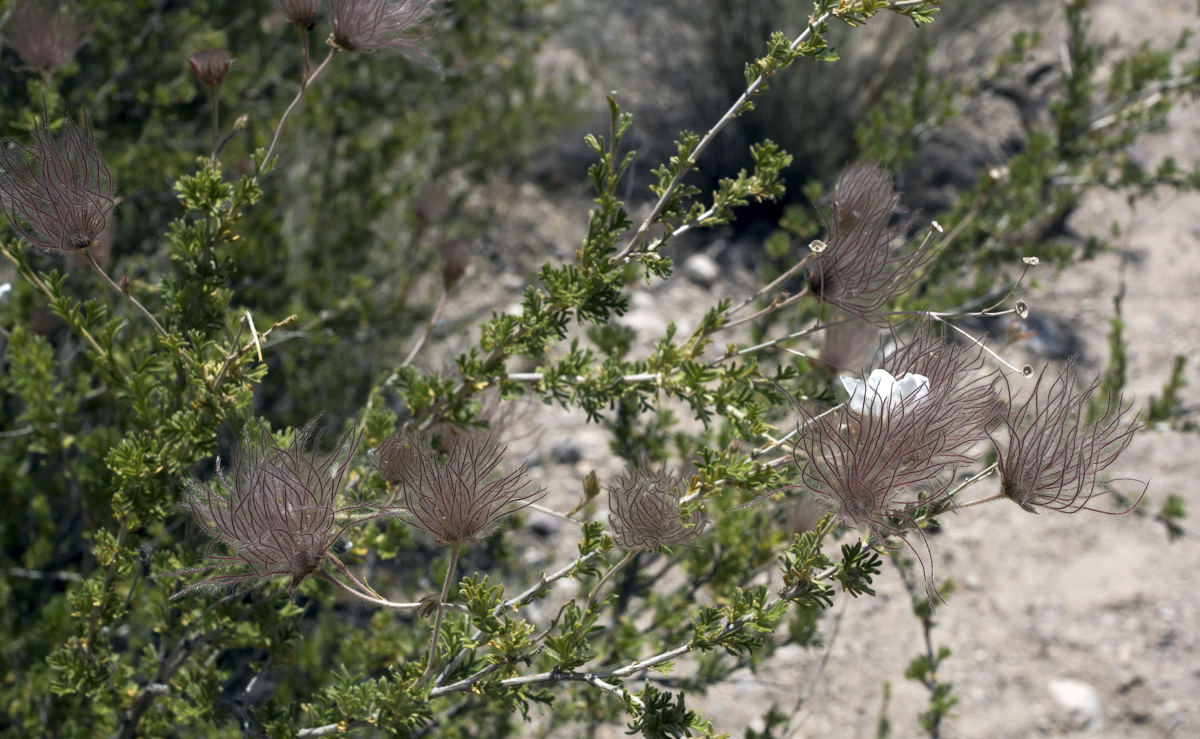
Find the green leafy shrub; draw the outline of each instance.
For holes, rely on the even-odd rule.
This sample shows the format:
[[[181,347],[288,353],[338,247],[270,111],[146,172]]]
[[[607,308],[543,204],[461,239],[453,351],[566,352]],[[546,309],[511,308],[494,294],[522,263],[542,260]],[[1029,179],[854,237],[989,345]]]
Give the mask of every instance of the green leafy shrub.
[[[791,156],[766,139],[748,147],[752,166],[704,191],[688,183],[724,127],[747,113],[793,64],[832,60],[827,37],[835,23],[857,28],[885,11],[927,25],[940,2],[817,1],[806,31],[769,36],[765,54],[746,65],[742,93],[705,136],[684,132],[653,175],[654,208],[636,225],[621,198],[633,118],[609,97],[609,130],[587,138],[595,203],[574,260],[545,263],[514,311],[496,308],[446,374],[413,363],[466,266],[463,246],[484,224],[464,202],[571,116],[574,90],[558,90],[537,76],[535,58],[549,19],[540,0],[417,2],[334,0],[323,4],[335,24],[327,48],[307,29],[306,2],[90,2],[83,17],[74,5],[17,0],[9,23],[76,24],[54,38],[58,53],[35,60],[19,41],[6,51],[0,127],[7,143],[0,193],[14,236],[1,247],[15,279],[0,295],[3,350],[0,455],[4,652],[0,731],[6,736],[169,736],[512,735],[536,715],[549,726],[622,722],[645,737],[716,736],[720,727],[688,707],[686,697],[761,659],[782,639],[817,645],[816,617],[837,598],[871,596],[885,554],[898,561],[928,635],[933,577],[900,558],[971,485],[999,469],[1003,491],[1013,475],[1002,462],[952,485],[982,455],[977,445],[1008,428],[1007,443],[1084,431],[1084,443],[1120,434],[1121,412],[1088,421],[1085,400],[1064,386],[1045,409],[1000,402],[1010,366],[990,349],[947,345],[957,313],[925,313],[915,337],[890,304],[943,297],[928,281],[953,273],[956,290],[986,292],[999,277],[978,277],[1014,260],[1017,241],[993,249],[981,230],[994,209],[1020,211],[1049,174],[1008,168],[1019,189],[946,219],[954,228],[929,263],[864,258],[904,242],[889,175],[877,166],[852,168],[832,191],[830,232],[806,244],[776,243],[772,258],[788,264],[751,295],[717,301],[684,337],[673,323],[643,357],[613,319],[628,311],[630,282],[666,280],[674,267],[663,248],[684,232],[727,224],[750,203],[780,200]],[[578,409],[612,429],[614,451],[642,466],[613,481],[588,476],[578,506],[550,513],[578,528],[577,556],[554,572],[519,573],[514,545],[524,537],[516,512],[540,498],[519,469],[504,467],[495,404],[521,396]],[[1077,72],[1056,112],[1057,134],[1029,144],[1095,174],[1072,188],[1195,181],[1164,166],[1154,175],[1108,174],[1117,145],[1090,136],[1094,99],[1080,2],[1069,7]],[[903,348],[863,380],[843,377],[850,401],[831,383],[838,361],[780,354],[785,343],[842,325],[838,305],[882,325]],[[1087,503],[1120,442],[1075,459],[1041,448],[1054,479]],[[932,673],[949,654],[932,646],[907,672],[932,693],[922,724],[934,735],[957,699]],[[1108,98],[1132,100],[1169,78],[1150,51],[1124,66]],[[800,487],[828,508],[800,533],[788,532],[776,506],[753,504]],[[1023,312],[1013,287],[982,316]],[[805,242],[818,234],[812,212],[785,224]],[[749,323],[754,342],[717,344],[723,332]],[[695,669],[653,685],[645,678],[687,660]],[[671,455],[695,466],[675,479],[660,470]],[[891,128],[863,139],[905,153]],[[336,450],[320,448],[318,425],[341,430]],[[607,486],[615,524],[596,515],[596,501]],[[386,41],[420,63],[366,51]],[[1017,500],[1034,510],[1058,499],[1048,492]],[[412,529],[429,532],[446,551],[420,544]],[[921,227],[918,251],[944,230]],[[116,195],[93,176],[104,162]],[[830,274],[859,293],[830,291]],[[1170,414],[1166,393],[1151,416]],[[509,372],[519,358],[537,371]],[[773,711],[766,732],[787,722]],[[874,186],[851,186],[866,171]]]

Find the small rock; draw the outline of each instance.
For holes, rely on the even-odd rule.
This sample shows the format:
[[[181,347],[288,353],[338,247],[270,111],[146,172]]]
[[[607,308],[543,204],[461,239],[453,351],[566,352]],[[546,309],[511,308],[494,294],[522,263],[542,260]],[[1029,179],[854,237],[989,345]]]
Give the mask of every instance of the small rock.
[[[712,258],[704,254],[695,254],[685,260],[681,272],[690,280],[701,287],[710,288],[720,275],[720,268]]]
[[[582,452],[572,439],[567,438],[553,447],[550,456],[553,463],[572,465],[578,462],[582,459]]]
[[[540,511],[534,511],[528,514],[526,527],[536,535],[543,538],[552,536],[558,532],[560,528],[560,523],[558,519]]]
[[[1086,730],[1096,730],[1100,728],[1101,718],[1101,711],[1099,697],[1094,687],[1081,681],[1064,679],[1062,680],[1051,680],[1048,684],[1049,692],[1059,706],[1069,712],[1074,726]]]

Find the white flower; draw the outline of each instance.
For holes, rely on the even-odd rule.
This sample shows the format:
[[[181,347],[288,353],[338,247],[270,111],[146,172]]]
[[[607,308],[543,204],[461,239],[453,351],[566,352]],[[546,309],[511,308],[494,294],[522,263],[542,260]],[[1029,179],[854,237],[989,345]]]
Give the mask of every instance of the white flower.
[[[0,298],[2,298],[10,291],[12,287],[10,283],[6,283],[0,286]]]
[[[898,380],[885,370],[877,369],[872,372],[865,382],[854,378],[841,377],[842,382],[850,396],[848,406],[851,412],[859,416],[867,414],[884,418],[892,410],[915,402],[925,397],[929,391],[929,378],[908,372]]]

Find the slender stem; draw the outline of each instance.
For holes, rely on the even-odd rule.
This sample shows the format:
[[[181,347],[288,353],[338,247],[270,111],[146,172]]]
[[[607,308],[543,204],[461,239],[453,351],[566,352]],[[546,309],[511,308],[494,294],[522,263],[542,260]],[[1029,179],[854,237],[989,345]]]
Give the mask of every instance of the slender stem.
[[[711,367],[729,360],[769,348],[790,340],[803,337],[839,325],[861,319],[849,318],[841,320],[822,324],[818,324],[784,336],[761,343],[733,353],[720,356],[708,362],[707,366]]]
[[[447,298],[448,292],[444,289],[436,305],[434,313],[426,324],[423,331],[416,344],[415,344],[406,358],[400,366],[405,367],[411,363],[427,339],[435,325],[445,305]]]
[[[601,688],[591,678],[627,677],[663,663],[672,661],[676,658],[693,650],[690,642],[679,647],[630,664],[620,668],[582,673],[556,671],[502,680],[499,684],[506,687],[536,683],[573,680],[587,682]],[[794,598],[814,581],[825,581],[838,571],[839,565],[834,565],[812,575],[809,581],[800,581],[784,591],[776,598],[764,605],[763,610],[768,611],[782,600]],[[430,693],[431,698],[450,693],[465,691],[495,669],[489,665],[473,675],[450,685],[435,688]],[[707,643],[712,644],[740,629],[755,618],[753,613],[726,624],[719,633]],[[831,516],[825,526],[817,532],[818,541],[822,541],[836,525],[836,519]]]
[[[437,658],[440,633],[444,613],[443,605],[445,604],[453,577],[461,544],[456,542],[451,547],[446,575],[438,604],[431,641],[429,649],[427,665],[421,677],[422,683],[432,672],[433,666]]]
[[[781,309],[796,302],[804,297],[808,294],[807,286],[795,295],[780,300],[778,298],[765,308],[747,317],[729,323],[721,327],[723,330],[754,321],[759,318],[770,313]]]
[[[998,462],[996,462],[965,481],[949,493],[947,497],[951,498],[966,488],[989,476],[998,469]],[[965,507],[972,504],[966,504],[958,507]]]
[[[395,610],[414,610],[421,607],[422,603],[397,603],[378,598],[373,597],[352,588],[323,570],[319,570],[314,574],[319,578],[332,583],[347,593],[359,599],[372,604]]]
[[[663,192],[652,211],[640,226],[635,234],[620,252],[614,257],[614,261],[625,259],[639,246],[670,200],[684,177],[690,170],[697,159],[729,122],[739,115],[745,105],[757,92],[767,79],[767,73],[762,73],[755,79],[722,117],[707,133],[691,153],[688,161],[681,162],[679,170]],[[812,20],[806,28],[789,47],[789,52],[794,52],[804,44],[817,28],[833,17],[835,11],[829,11]]]
[[[967,508],[1007,497],[1000,493],[998,493],[993,495],[958,505],[957,508],[960,509]]]
[[[161,336],[168,337],[168,333],[149,311],[138,300],[132,296],[132,293],[121,289],[107,274],[105,270],[99,265],[89,248],[85,253],[95,270],[118,294],[123,296],[131,302],[154,326]]]
[[[363,591],[377,598],[382,599],[380,595],[372,588],[364,582],[354,577],[345,564],[335,555],[331,551],[327,555],[350,581],[357,587]]]
[[[643,373],[622,376],[619,381],[624,383],[631,384],[650,382],[655,382],[662,379],[662,373]],[[538,372],[532,372],[530,373],[511,373],[506,375],[506,379],[516,382],[541,382],[545,377],[544,373]],[[568,376],[564,375],[559,378],[566,382],[573,382],[583,378],[576,376]]]
[[[309,81],[310,57],[308,31],[300,27],[302,37],[303,59],[303,70],[304,80],[303,85],[306,87]]]
[[[587,604],[584,610],[585,613],[591,609],[602,586],[613,574],[631,561],[637,553],[637,550],[630,550],[626,556],[604,574],[596,584],[588,596]]]
[[[618,668],[581,673],[557,671],[546,672],[500,680],[497,684],[502,687],[512,687],[549,682],[572,681],[586,682],[594,686],[623,697],[623,691],[615,692],[609,689],[617,687],[603,681],[607,678],[626,678],[667,662],[672,662],[696,648],[689,643]],[[453,684],[435,688],[429,694],[430,699],[457,692],[465,692],[490,672],[491,668],[485,668],[478,673]],[[757,617],[752,613],[726,624],[707,644],[716,643],[742,628]],[[829,579],[837,570],[837,565],[812,575],[812,581]],[[763,611],[767,611],[786,598],[795,597],[796,591],[792,591],[770,601],[763,606]],[[805,587],[808,582],[799,582],[796,586]],[[823,538],[832,525],[820,534]]]
[[[213,163],[216,163],[218,151],[219,125],[219,92],[215,89],[210,89],[210,95],[212,114],[212,151],[211,158]]]
[[[752,451],[750,455],[751,459],[755,458],[770,450],[770,449],[781,445],[796,435],[802,430],[816,421],[835,412],[843,407],[846,403],[841,403],[814,417],[802,424],[798,424],[796,428],[781,438],[768,443]]]
[[[998,469],[998,462],[993,464],[966,480],[947,494],[946,500],[951,500],[960,492],[970,486],[989,476]],[[1001,492],[991,496],[961,504],[954,505],[956,510],[967,508],[995,500],[1005,497]],[[923,526],[930,516],[922,516],[913,523],[918,526]]]
[[[583,522],[573,518],[571,516],[538,504],[531,504],[528,506],[531,510],[535,510],[560,519],[571,522],[577,526],[583,526]]]
[[[1023,377],[1028,378],[1032,376],[1032,367],[1027,371],[1017,368],[1005,360],[998,354],[985,345],[982,338],[976,338],[966,331],[953,324],[936,314],[929,314],[935,319],[970,339],[978,347],[992,356],[998,361],[1015,372],[1022,374]]]
[[[264,167],[269,163],[272,154],[277,144],[286,121],[303,97],[309,86],[333,59],[337,54],[339,50],[334,46],[325,59],[311,74],[307,73],[299,91],[282,116],[271,143],[262,162]],[[262,173],[255,172],[255,180]]]
[[[731,317],[752,303],[762,295],[778,286],[791,277],[804,267],[811,257],[813,252],[811,252],[773,281],[765,286],[736,306],[729,309],[725,314],[726,318]]]

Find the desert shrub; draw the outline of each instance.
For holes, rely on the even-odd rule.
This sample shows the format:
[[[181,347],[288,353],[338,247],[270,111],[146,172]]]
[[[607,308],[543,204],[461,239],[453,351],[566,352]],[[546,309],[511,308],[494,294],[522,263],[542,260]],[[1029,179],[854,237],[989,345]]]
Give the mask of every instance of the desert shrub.
[[[730,223],[743,206],[781,199],[791,156],[769,139],[747,143],[751,166],[702,192],[690,179],[727,123],[746,115],[793,66],[830,62],[829,33],[894,15],[928,25],[940,3],[817,0],[807,30],[774,33],[745,69],[744,89],[707,135],[683,133],[652,177],[655,207],[636,225],[622,203],[632,116],[610,97],[608,130],[587,138],[595,203],[575,259],[545,263],[513,311],[497,304],[449,371],[426,370],[417,359],[444,304],[470,281],[468,243],[487,218],[466,201],[572,117],[573,91],[545,83],[534,62],[549,17],[537,0],[355,0],[187,3],[17,0],[6,8],[0,201],[11,234],[2,247],[13,278],[0,293],[4,370],[0,385],[4,652],[0,730],[7,736],[160,736],[513,735],[537,715],[549,727],[621,722],[646,737],[714,736],[720,727],[687,707],[687,698],[787,642],[817,644],[816,617],[837,598],[869,596],[885,555],[899,562],[927,632],[937,582],[926,533],[949,508],[1006,498],[1028,510],[1101,508],[1109,469],[1137,426],[1112,385],[1102,408],[1068,371],[1036,384],[953,322],[965,313],[890,310],[943,297],[928,281],[944,277],[974,296],[1039,259],[993,247],[978,232],[994,201],[929,227],[901,217],[893,175],[879,162],[849,166],[816,211],[791,216],[768,256],[786,264],[756,292],[697,310],[689,336],[671,326],[642,357],[614,320],[628,309],[630,282],[666,280],[674,267],[663,249],[684,233]],[[521,517],[543,494],[504,453],[505,405],[521,396],[580,410],[606,425],[630,469],[609,481],[589,474],[571,511],[548,511],[580,531],[574,559],[537,576],[520,567]],[[1055,111],[1057,156],[1095,174],[1075,187],[1195,183],[1164,164],[1151,179],[1122,164],[1115,143],[1088,138],[1096,105],[1081,3],[1072,4],[1074,72]],[[1143,94],[1187,90],[1168,56],[1148,50],[1125,66],[1107,93],[1126,142],[1166,112]],[[910,153],[913,119],[886,115],[859,145],[895,167]],[[932,694],[923,722],[932,734],[955,702],[931,647],[909,670]],[[796,534],[775,500],[796,490],[824,507]],[[1024,315],[1015,285],[977,315]],[[783,345],[823,332],[831,337],[817,359]],[[997,473],[1001,494],[966,502],[970,486]],[[681,661],[694,669],[661,683],[642,679]],[[1014,163],[998,181],[1032,182]],[[536,372],[510,372],[510,360],[535,364]],[[322,444],[321,427],[337,429],[337,444]],[[766,573],[782,588],[751,584]]]

